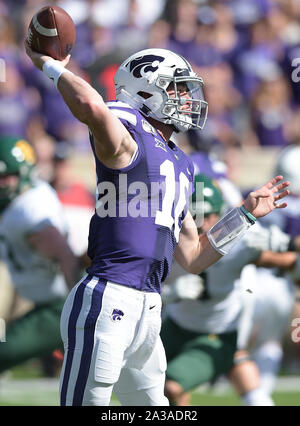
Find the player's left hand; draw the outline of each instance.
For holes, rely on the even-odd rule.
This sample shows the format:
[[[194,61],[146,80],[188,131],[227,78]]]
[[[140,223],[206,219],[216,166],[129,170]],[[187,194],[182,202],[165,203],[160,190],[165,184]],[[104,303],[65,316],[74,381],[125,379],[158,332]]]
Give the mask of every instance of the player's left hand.
[[[287,188],[291,183],[287,181],[279,183],[283,178],[283,176],[276,176],[259,189],[250,193],[244,203],[245,208],[256,218],[262,217],[266,215],[275,209],[279,209],[287,207],[287,202],[279,203],[277,202],[287,196],[290,192]]]
[[[53,59],[53,58],[44,54],[42,54],[31,49],[31,48],[27,40],[27,38],[24,43],[26,52],[28,56],[29,56],[33,63],[38,69],[42,70],[43,68],[44,63],[48,61]],[[65,67],[69,62],[71,55],[68,55],[66,58],[59,62]]]

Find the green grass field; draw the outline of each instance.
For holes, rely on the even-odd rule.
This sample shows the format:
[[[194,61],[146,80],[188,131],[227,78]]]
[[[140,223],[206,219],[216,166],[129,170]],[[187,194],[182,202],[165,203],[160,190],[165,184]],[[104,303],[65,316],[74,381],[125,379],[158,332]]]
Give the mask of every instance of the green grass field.
[[[228,391],[227,393],[221,395],[215,392],[211,392],[206,394],[202,393],[194,393],[192,397],[192,405],[205,406],[238,406],[242,405],[238,397],[232,392]],[[275,391],[273,395],[273,399],[276,406],[300,406],[300,392],[279,392]]]
[[[57,378],[51,379],[44,378],[39,363],[33,362],[28,363],[10,370],[8,374],[0,376],[0,406],[55,406],[59,405],[59,399],[58,390],[59,384]],[[226,381],[223,381],[212,388],[204,386],[193,392],[192,397],[191,404],[195,406],[241,406],[240,401]],[[279,377],[273,397],[276,406],[300,406],[300,377],[294,376],[290,377]],[[119,405],[118,401],[113,395],[111,405]]]
[[[35,379],[9,380],[5,379],[0,382],[0,406],[52,406],[59,405],[58,388],[58,381],[50,379]],[[201,406],[241,406],[239,398],[228,387],[228,390],[224,390],[220,393],[219,389],[213,390],[192,393],[192,405]],[[300,406],[300,391],[293,390],[289,391],[275,391],[273,397],[274,401],[277,406]],[[112,401],[112,405],[119,405],[117,399],[113,397]]]

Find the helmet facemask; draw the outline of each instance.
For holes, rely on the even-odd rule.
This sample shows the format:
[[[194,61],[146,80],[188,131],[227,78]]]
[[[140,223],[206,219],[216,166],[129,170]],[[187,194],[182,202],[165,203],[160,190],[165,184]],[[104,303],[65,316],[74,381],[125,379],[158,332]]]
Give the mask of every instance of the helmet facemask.
[[[208,107],[207,103],[204,99],[202,87],[203,87],[203,82],[201,78],[197,77],[175,77],[171,78],[167,76],[160,75],[157,80],[156,84],[164,90],[166,98],[161,112],[165,118],[163,121],[167,124],[172,124],[177,131],[186,131],[192,128],[203,129],[207,118]],[[184,96],[180,95],[180,88],[184,87]],[[173,89],[171,93],[169,88]]]

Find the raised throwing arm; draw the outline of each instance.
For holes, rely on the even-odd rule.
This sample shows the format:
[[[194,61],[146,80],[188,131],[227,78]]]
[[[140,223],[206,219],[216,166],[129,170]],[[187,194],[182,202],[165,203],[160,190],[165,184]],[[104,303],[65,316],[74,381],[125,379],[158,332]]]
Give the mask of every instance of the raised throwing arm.
[[[117,168],[126,166],[129,162],[136,148],[136,143],[117,117],[109,110],[100,94],[88,83],[84,79],[65,69],[70,59],[70,55],[62,61],[58,61],[48,56],[39,53],[32,50],[26,40],[25,45],[26,52],[35,66],[46,74],[50,78],[54,81],[66,104],[74,116],[89,127],[94,137],[96,154],[100,160],[110,167]]]

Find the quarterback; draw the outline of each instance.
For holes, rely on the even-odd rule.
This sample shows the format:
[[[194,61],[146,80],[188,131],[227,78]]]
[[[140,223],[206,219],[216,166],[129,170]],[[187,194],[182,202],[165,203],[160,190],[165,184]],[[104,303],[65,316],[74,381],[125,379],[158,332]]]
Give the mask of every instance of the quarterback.
[[[113,390],[123,405],[169,405],[164,393],[166,363],[164,350],[159,335],[161,323],[161,283],[168,275],[173,255],[185,270],[199,273],[222,257],[256,219],[274,210],[287,206],[279,201],[288,194],[288,182],[280,182],[283,176],[278,176],[248,196],[241,208],[234,209],[206,234],[199,237],[191,215],[188,211],[188,201],[193,181],[193,167],[190,160],[170,139],[172,133],[195,128],[202,129],[206,121],[207,106],[202,93],[203,80],[193,72],[189,63],[179,55],[165,49],[147,49],[132,55],[121,64],[114,77],[116,101],[107,103],[87,82],[66,69],[69,57],[61,61],[32,51],[25,41],[26,50],[34,65],[52,79],[74,116],[88,126],[96,164],[97,182],[109,182],[117,195],[116,203],[117,215],[101,217],[97,213],[91,218],[88,254],[92,261],[87,273],[71,292],[65,304],[62,315],[61,330],[65,348],[64,364],[61,379],[61,405],[108,405]],[[133,191],[136,182],[143,182],[149,189],[154,181],[160,189],[156,196],[161,201],[154,215],[124,216],[122,207],[123,189],[118,186],[120,172],[127,175],[127,181]],[[152,206],[151,191],[147,191],[147,198],[138,201]],[[128,192],[127,202],[137,194]],[[105,194],[97,194],[99,203]]]

